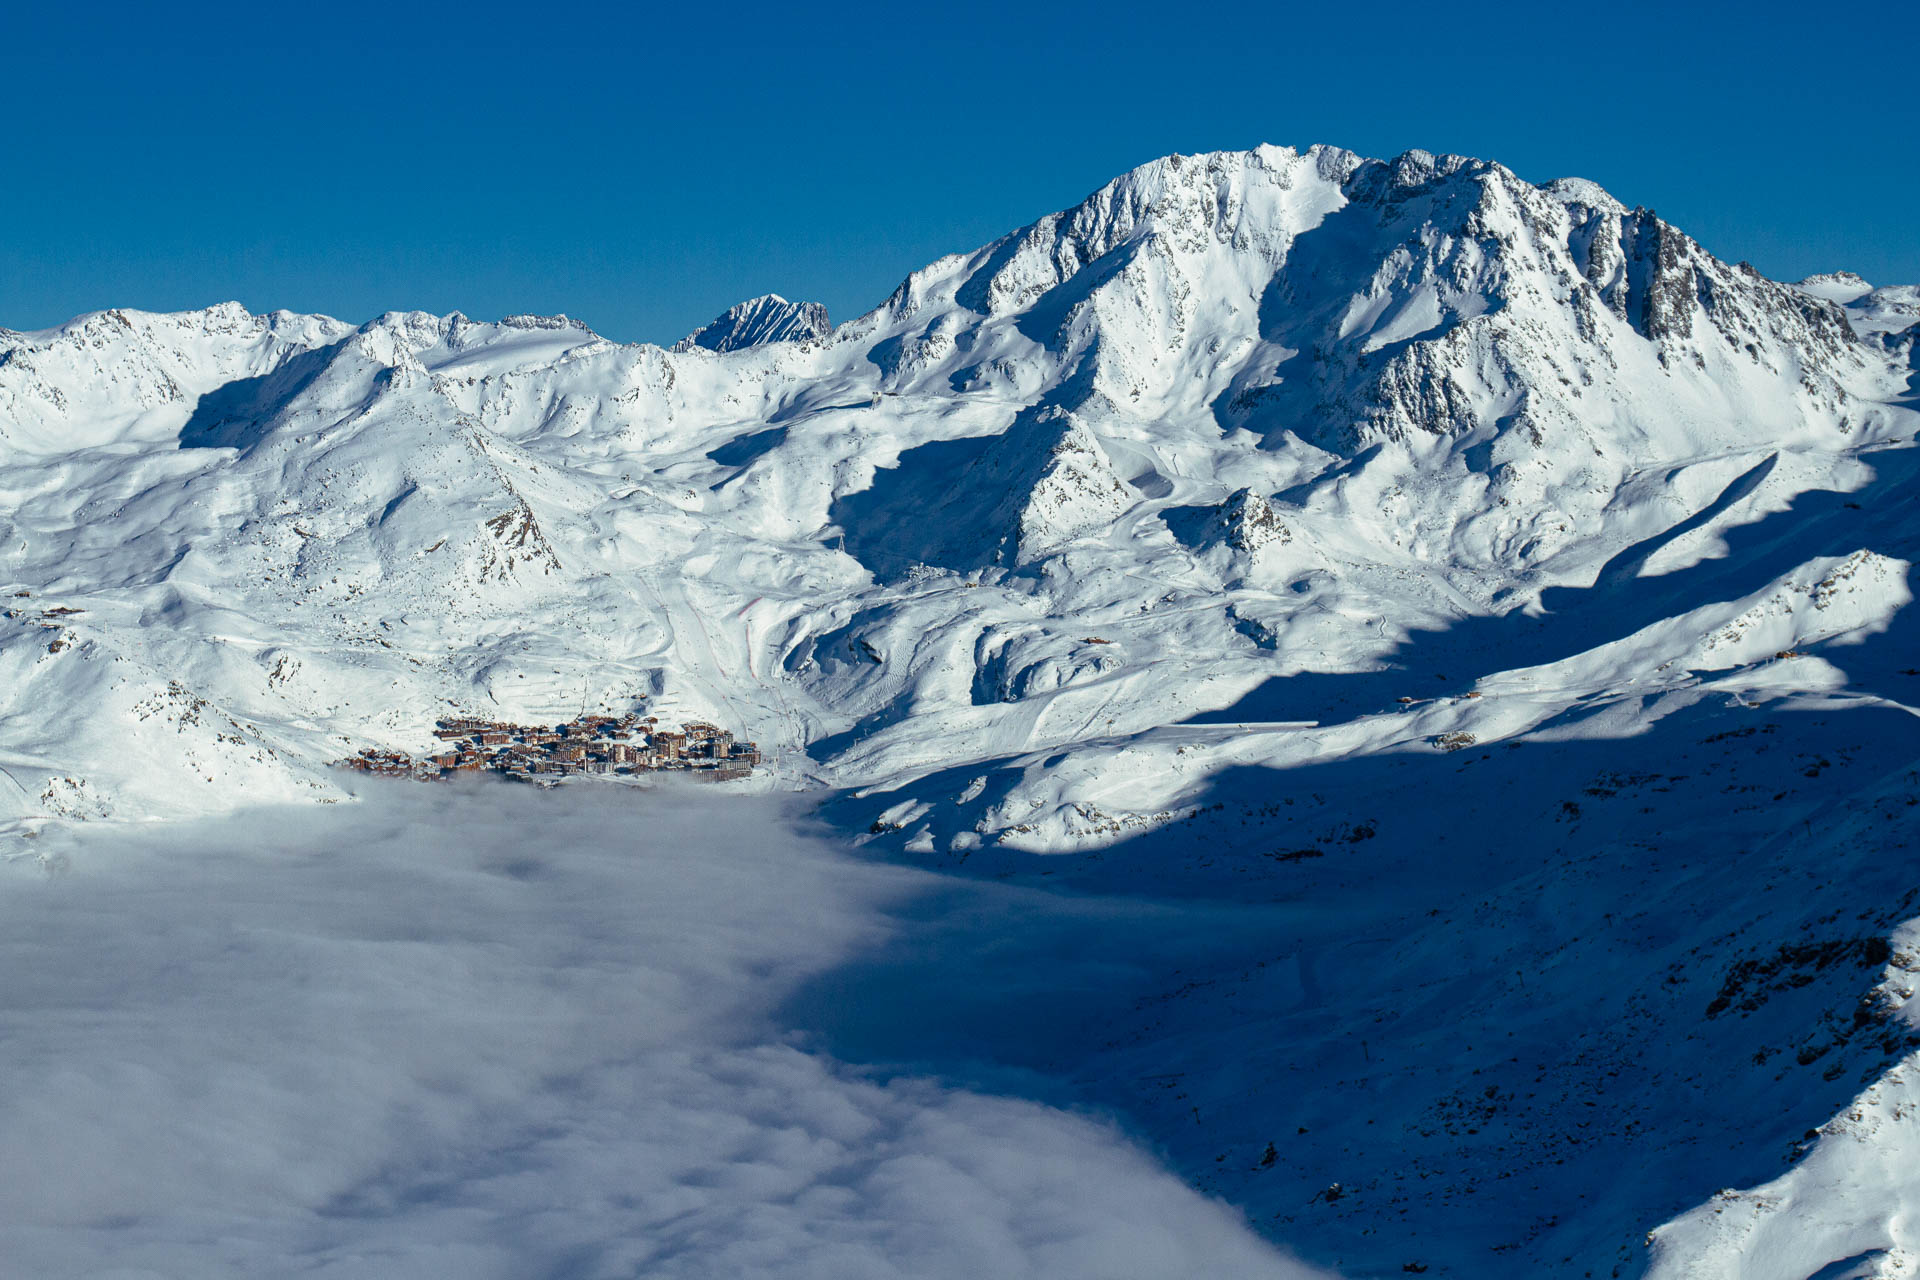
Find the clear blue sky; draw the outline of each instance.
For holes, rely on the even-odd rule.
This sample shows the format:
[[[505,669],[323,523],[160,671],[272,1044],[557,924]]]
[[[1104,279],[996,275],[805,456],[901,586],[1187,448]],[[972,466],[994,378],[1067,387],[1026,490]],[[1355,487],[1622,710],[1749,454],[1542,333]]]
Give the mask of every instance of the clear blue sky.
[[[618,340],[671,340],[740,298],[768,291],[825,302],[840,320],[873,306],[909,271],[940,254],[968,249],[1075,200],[1126,168],[1168,152],[1327,141],[1380,157],[1417,147],[1497,158],[1531,180],[1584,175],[1678,223],[1716,252],[1784,278],[1845,266],[1879,283],[1920,282],[1920,93],[1913,82],[1920,6],[1894,0],[1874,5],[1235,4],[685,5],[674,7],[481,2],[459,5],[270,4],[12,9],[0,45],[0,326],[35,329],[108,305],[180,310],[234,297],[255,311],[283,307],[362,321],[386,309],[568,312]]]

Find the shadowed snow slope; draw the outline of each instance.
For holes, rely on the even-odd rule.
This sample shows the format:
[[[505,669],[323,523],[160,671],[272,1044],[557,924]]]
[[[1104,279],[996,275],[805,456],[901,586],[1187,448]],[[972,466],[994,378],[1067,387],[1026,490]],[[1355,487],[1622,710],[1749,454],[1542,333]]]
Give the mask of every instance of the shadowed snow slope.
[[[1088,1059],[1089,1089],[1149,1123],[1178,1163],[1315,1258],[1397,1273],[1403,1219],[1437,1268],[1515,1276],[1644,1266],[1722,1275],[1782,1232],[1873,1255],[1882,1275],[1912,1274],[1900,1227],[1920,1193],[1842,1194],[1869,1166],[1830,1153],[1732,1228],[1728,1210],[1645,1232],[1725,1187],[1773,1178],[1783,1142],[1818,1128],[1903,1055],[1897,876],[1912,829],[1897,781],[1919,753],[1905,635],[1914,539],[1916,292],[1835,273],[1788,286],[1718,259],[1676,227],[1575,178],[1535,186],[1484,160],[1270,148],[1154,160],[1053,216],[912,274],[880,307],[831,331],[806,305],[755,299],[672,351],[610,343],[568,318],[387,315],[363,326],[226,305],[173,317],[111,310],[0,343],[0,829],[220,813],[242,802],[338,799],[329,761],[369,744],[419,751],[436,717],[457,710],[539,722],[597,707],[719,720],[771,753],[765,786],[830,788],[833,819],[880,855],[1018,877],[1099,875],[1102,894],[1297,901],[1317,912],[1273,924],[1290,988],[1132,1026],[1144,1056]],[[1255,1041],[1350,1080],[1356,1042],[1416,1073],[1404,1097],[1344,1101],[1338,1123],[1296,1121]],[[1568,1018],[1666,1056],[1707,1090],[1696,1106],[1664,1076],[1616,1086],[1626,1041],[1579,1058]],[[1631,1189],[1521,1180],[1524,1151],[1586,1169],[1651,1168]],[[1586,1111],[1622,1147],[1591,1160],[1551,1147],[1539,1125]],[[1452,1021],[1516,1046],[1503,1067],[1432,1045]],[[1176,1039],[1182,1071],[1215,1070],[1174,1108],[1150,1083]],[[1830,899],[1750,896],[1834,858]],[[1905,1122],[1861,1123],[1862,1160],[1897,1161]],[[1293,1136],[1297,1155],[1278,1177],[1236,1147]],[[1793,1000],[1741,1007],[1759,973],[1793,975]],[[1650,888],[1676,908],[1644,939],[1625,932]],[[1323,961],[1339,928],[1344,966],[1367,991],[1337,993]],[[1474,1118],[1503,1098],[1529,1118],[1504,1131]],[[1820,1049],[1859,1009],[1871,1031]],[[1700,1021],[1724,983],[1737,1010]]]

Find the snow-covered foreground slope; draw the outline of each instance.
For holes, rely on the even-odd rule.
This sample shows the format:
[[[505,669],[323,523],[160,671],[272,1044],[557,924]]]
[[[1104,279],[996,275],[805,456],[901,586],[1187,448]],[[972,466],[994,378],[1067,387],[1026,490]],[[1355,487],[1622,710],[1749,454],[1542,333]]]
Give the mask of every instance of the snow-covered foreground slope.
[[[567,318],[388,315],[364,326],[225,306],[172,317],[111,310],[0,344],[0,825],[27,835],[54,821],[210,815],[252,802],[341,798],[329,761],[370,744],[417,751],[450,712],[543,722],[598,708],[717,720],[770,752],[769,785],[832,788],[831,816],[882,854],[1011,876],[1093,877],[1103,892],[1297,903],[1272,950],[1296,987],[1130,1015],[1138,1062],[1116,1049],[1088,1068],[1103,1099],[1149,1118],[1173,1154],[1314,1258],[1395,1270],[1360,1243],[1402,1215],[1432,1227],[1431,1263],[1472,1275],[1639,1265],[1642,1234],[1722,1186],[1770,1178],[1781,1118],[1815,1129],[1907,1049],[1893,1036],[1828,1081],[1830,1053],[1787,1069],[1762,1049],[1816,1038],[1906,953],[1861,950],[1898,928],[1912,819],[1891,797],[1920,749],[1902,646],[1914,549],[1915,293],[1836,273],[1790,287],[1718,260],[1678,229],[1577,179],[1536,186],[1480,160],[1265,149],[1156,160],[1032,226],[914,273],[877,309],[830,332],[806,305],[758,298],[673,350],[612,344]],[[1706,1017],[1732,966],[1833,944],[1791,1002]],[[1846,1241],[1888,1234],[1910,1198],[1842,1198],[1837,1173],[1802,1180],[1767,1222],[1816,1201]],[[1335,1092],[1345,1125],[1295,1122],[1271,1051],[1367,1085],[1368,1105]],[[1657,1266],[1707,1274],[1778,1226],[1709,1233],[1685,1218],[1658,1236]],[[1589,1169],[1654,1171],[1578,1202],[1519,1170],[1542,1151]],[[1762,888],[1834,863],[1841,839],[1887,883],[1832,870],[1819,915]],[[1707,1082],[1701,1102],[1664,1076],[1634,1082],[1624,1111],[1593,1097],[1636,1050]],[[1582,1109],[1620,1148],[1588,1161],[1547,1143],[1547,1118]],[[1150,1080],[1173,1046],[1215,1075],[1161,1115]],[[1525,1042],[1498,1069],[1430,1041],[1454,1023]],[[1412,1073],[1383,1101],[1343,1058],[1357,1040]],[[1791,759],[1757,749],[1800,735],[1815,745],[1796,779],[1731,780]],[[1338,992],[1319,959],[1361,941],[1366,994]],[[1291,1152],[1286,1179],[1262,1175],[1228,1132]],[[1386,1199],[1326,1190],[1356,1150]],[[1501,1215],[1459,1199],[1467,1179],[1500,1181]],[[1501,1131],[1463,1121],[1497,1100],[1524,1119]],[[1886,1160],[1904,1129],[1889,1120],[1863,1148]],[[1642,894],[1673,905],[1644,928]]]

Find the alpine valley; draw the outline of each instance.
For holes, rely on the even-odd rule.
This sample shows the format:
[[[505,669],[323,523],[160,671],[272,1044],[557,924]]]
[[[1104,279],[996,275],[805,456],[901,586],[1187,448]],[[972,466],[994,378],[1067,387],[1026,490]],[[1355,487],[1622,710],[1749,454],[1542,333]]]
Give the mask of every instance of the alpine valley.
[[[109,310],[0,342],[0,837],[24,857],[50,825],[197,818],[266,803],[343,801],[360,785],[333,764],[368,747],[425,755],[443,717],[549,724],[586,713],[712,722],[760,745],[752,788],[811,792],[818,820],[874,857],[1091,899],[1177,901],[1220,914],[1220,951],[1150,974],[1148,994],[1086,1003],[1085,1024],[1013,1061],[1123,1120],[1190,1183],[1239,1207],[1262,1233],[1341,1275],[1743,1277],[1758,1280],[1920,1275],[1920,651],[1909,573],[1920,552],[1920,292],[1838,272],[1789,285],[1719,259],[1678,228],[1579,179],[1535,185],[1479,159],[1268,148],[1152,161],[1062,212],[913,273],[875,310],[833,328],[817,304],[750,300],[671,348],[611,343],[568,317],[387,314],[365,325],[228,304],[178,315]]]

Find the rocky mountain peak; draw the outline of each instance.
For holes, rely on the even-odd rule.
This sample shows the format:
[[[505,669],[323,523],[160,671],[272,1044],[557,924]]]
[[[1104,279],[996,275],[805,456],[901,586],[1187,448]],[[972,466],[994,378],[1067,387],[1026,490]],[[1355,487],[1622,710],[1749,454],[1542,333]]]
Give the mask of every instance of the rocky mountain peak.
[[[1844,304],[1854,302],[1873,292],[1873,286],[1861,276],[1851,271],[1839,270],[1808,276],[1793,286],[1803,292],[1828,301]]]
[[[791,302],[777,294],[767,294],[738,303],[709,323],[674,344],[672,351],[686,352],[697,348],[720,353],[774,343],[802,341],[826,337],[832,329],[826,308],[821,303]]]

